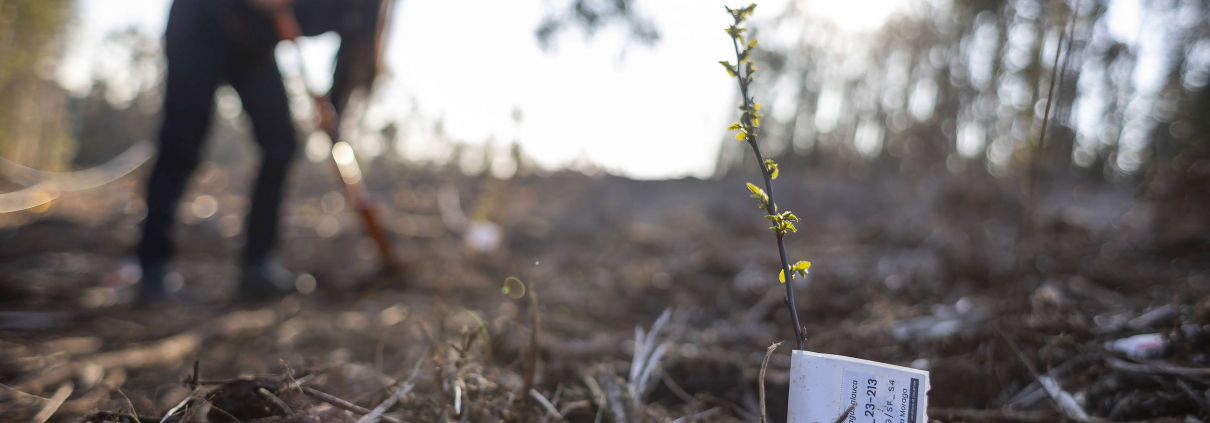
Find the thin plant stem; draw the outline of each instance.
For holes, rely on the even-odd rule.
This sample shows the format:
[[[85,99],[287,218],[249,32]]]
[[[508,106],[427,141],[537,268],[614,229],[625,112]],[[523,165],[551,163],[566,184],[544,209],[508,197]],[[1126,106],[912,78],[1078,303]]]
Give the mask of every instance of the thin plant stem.
[[[1030,162],[1030,170],[1027,203],[1022,220],[1023,230],[1018,231],[1017,249],[1020,262],[1024,260],[1020,247],[1022,240],[1022,236],[1032,235],[1037,208],[1040,202],[1039,198],[1040,182],[1043,171],[1041,163],[1044,161],[1047,135],[1049,131],[1049,124],[1056,88],[1060,83],[1059,79],[1063,77],[1060,67],[1065,73],[1066,67],[1066,61],[1060,62],[1061,53],[1063,49],[1067,28],[1061,28],[1054,56],[1048,90],[1046,105],[1043,116],[1038,145]],[[1078,12],[1078,0],[1072,14],[1071,29],[1073,38]],[[1066,19],[1059,20],[1066,25]]]
[[[1063,50],[1063,45],[1067,31],[1060,30],[1052,67],[1051,77],[1049,83],[1048,93],[1046,105],[1044,112],[1038,146],[1036,152],[1032,165],[1030,193],[1032,206],[1036,207],[1038,193],[1042,170],[1040,164],[1044,158],[1046,142],[1051,114],[1056,88],[1062,75],[1060,73],[1060,55]]]
[[[743,107],[746,112],[742,118],[745,126],[755,129],[745,138],[753,151],[764,180],[765,189],[769,199],[764,207],[768,215],[777,215],[775,197],[772,182],[771,170],[765,166],[765,160],[760,151],[757,140],[757,132],[751,118],[754,107],[752,98],[748,94],[748,83],[744,73],[744,68],[737,37],[733,36],[732,41],[737,60],[736,70],[735,74],[743,100]],[[804,346],[804,340],[796,305],[792,283],[787,280],[785,302],[790,312],[793,326],[797,349],[802,350]],[[793,274],[788,261],[782,233],[775,233],[782,266],[782,274],[791,279]]]

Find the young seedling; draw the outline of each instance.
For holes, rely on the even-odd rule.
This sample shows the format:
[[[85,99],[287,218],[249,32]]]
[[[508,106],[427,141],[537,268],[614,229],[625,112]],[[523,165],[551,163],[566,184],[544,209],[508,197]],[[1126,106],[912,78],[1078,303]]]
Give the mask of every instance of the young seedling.
[[[531,284],[528,289],[520,279],[515,277],[508,277],[505,281],[501,291],[504,294],[516,299],[523,297],[528,293],[532,318],[532,322],[530,346],[526,353],[523,370],[523,385],[520,391],[520,395],[517,399],[519,403],[524,403],[529,397],[529,392],[532,388],[539,356],[541,324],[538,300]]]
[[[769,228],[774,231],[782,265],[779,281],[785,283],[787,273],[791,279],[797,274],[805,277],[811,264],[810,262],[800,261],[792,265],[788,262],[784,241],[785,234],[796,231],[794,223],[800,221],[791,211],[780,211],[775,203],[772,181],[778,177],[779,171],[778,166],[773,160],[764,158],[760,152],[758,141],[760,121],[763,116],[760,112],[761,107],[748,92],[756,69],[750,56],[757,44],[757,39],[745,39],[744,34],[747,29],[740,26],[754,13],[756,5],[752,4],[745,7],[737,9],[725,8],[735,21],[725,30],[732,40],[737,62],[733,65],[728,60],[720,62],[729,74],[737,80],[743,101],[739,108],[742,113],[740,121],[730,126],[729,130],[737,131],[736,140],[746,141],[753,150],[764,180],[764,189],[748,182],[747,186],[752,198],[756,199],[760,208],[766,211],[766,217],[774,224]],[[786,284],[786,292],[785,301],[791,315],[797,349],[802,350],[804,346],[804,335],[797,312],[792,284]]]

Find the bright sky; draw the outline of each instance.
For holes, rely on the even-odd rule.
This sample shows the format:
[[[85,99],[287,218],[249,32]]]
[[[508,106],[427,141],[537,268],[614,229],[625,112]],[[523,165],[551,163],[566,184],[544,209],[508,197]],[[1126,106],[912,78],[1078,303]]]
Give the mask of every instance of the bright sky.
[[[551,1],[445,0],[441,1],[399,0],[386,60],[394,77],[376,101],[381,102],[367,118],[373,123],[412,118],[413,126],[405,129],[404,151],[414,157],[434,154],[431,125],[440,118],[449,139],[481,145],[491,139],[496,148],[504,148],[515,139],[541,164],[551,168],[585,160],[614,173],[642,179],[711,175],[726,125],[733,119],[734,83],[716,66],[719,60],[734,60],[729,41],[722,30],[729,22],[720,2],[693,0],[638,1],[642,13],[653,18],[662,35],[660,43],[650,48],[626,43],[621,28],[607,28],[588,41],[575,29],[563,33],[554,52],[541,52],[532,33]],[[59,72],[59,79],[68,89],[83,90],[95,66],[106,58],[96,49],[106,34],[133,26],[152,35],[163,33],[170,0],[79,0],[79,23]],[[904,0],[850,0],[841,2],[813,0],[804,4],[814,15],[832,19],[844,30],[859,32],[877,28]],[[337,37],[325,37],[302,44],[313,86],[322,91],[330,82],[330,57],[338,44]],[[768,17],[783,9],[787,0],[759,2]],[[524,116],[520,125],[511,118],[515,108]],[[293,57],[282,57],[284,68]]]

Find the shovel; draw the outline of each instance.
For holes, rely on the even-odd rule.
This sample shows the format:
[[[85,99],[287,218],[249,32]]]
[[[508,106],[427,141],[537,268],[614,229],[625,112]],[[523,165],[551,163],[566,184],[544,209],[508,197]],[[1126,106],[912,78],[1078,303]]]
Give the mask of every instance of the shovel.
[[[318,114],[320,128],[326,133],[333,143],[330,155],[347,197],[364,222],[367,234],[375,243],[381,262],[380,281],[400,276],[403,272],[403,266],[398,262],[388,235],[381,223],[378,206],[367,195],[364,181],[353,150],[348,143],[339,141],[339,118],[329,97],[312,93],[308,87],[308,93]],[[306,79],[306,70],[301,59],[301,50],[298,46],[297,39],[302,36],[301,28],[291,8],[287,5],[273,8],[274,25],[280,41],[291,41],[298,53],[298,65],[300,74]],[[366,288],[372,288],[379,283],[375,283]]]

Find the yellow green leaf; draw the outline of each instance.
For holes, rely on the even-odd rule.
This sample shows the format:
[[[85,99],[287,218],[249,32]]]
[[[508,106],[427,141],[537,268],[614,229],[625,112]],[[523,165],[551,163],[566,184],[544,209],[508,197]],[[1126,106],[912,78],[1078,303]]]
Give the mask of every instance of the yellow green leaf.
[[[752,193],[757,194],[761,193],[762,191],[760,188],[755,185],[751,183],[746,183],[746,184],[748,188]]]
[[[719,63],[726,69],[729,75],[733,77],[736,75],[736,71],[734,67],[727,61],[720,61]]]
[[[807,273],[812,263],[805,261],[799,261],[793,265],[793,270],[798,271],[803,273]]]
[[[776,180],[779,174],[779,169],[775,167],[772,170],[771,174],[771,178]]]
[[[747,134],[744,132],[738,132],[735,138],[737,140],[744,140],[747,138]]]
[[[734,123],[728,127],[728,130],[739,130],[741,129],[741,125],[738,123]]]
[[[748,47],[751,48],[757,45],[757,40],[753,39],[748,43]]]
[[[785,273],[784,268],[783,270],[779,272],[779,280],[781,283],[785,283]]]

